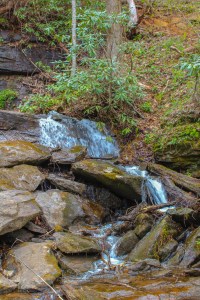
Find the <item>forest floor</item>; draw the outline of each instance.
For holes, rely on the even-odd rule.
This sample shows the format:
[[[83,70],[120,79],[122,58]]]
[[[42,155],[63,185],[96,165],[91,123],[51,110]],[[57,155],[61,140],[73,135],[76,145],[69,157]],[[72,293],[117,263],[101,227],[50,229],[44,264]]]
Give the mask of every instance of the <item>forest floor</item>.
[[[199,52],[200,48],[199,37],[200,15],[199,17],[200,1],[190,1],[183,7],[179,8],[177,3],[176,11],[165,8],[154,10],[143,19],[138,29],[138,34],[132,42],[132,53],[126,56],[127,61],[131,61],[133,67],[132,71],[137,77],[141,86],[144,88],[145,94],[143,101],[139,107],[143,117],[137,119],[138,127],[138,132],[133,140],[127,140],[127,143],[122,146],[122,161],[132,163],[141,163],[145,161],[153,160],[153,151],[152,146],[162,138],[162,144],[166,136],[167,141],[173,143],[178,142],[179,137],[173,135],[171,131],[175,124],[179,124],[182,116],[188,116],[191,112],[196,113],[196,116],[200,116],[200,110],[193,101],[192,97],[194,89],[195,80],[180,69],[181,60],[187,60],[194,54]]]

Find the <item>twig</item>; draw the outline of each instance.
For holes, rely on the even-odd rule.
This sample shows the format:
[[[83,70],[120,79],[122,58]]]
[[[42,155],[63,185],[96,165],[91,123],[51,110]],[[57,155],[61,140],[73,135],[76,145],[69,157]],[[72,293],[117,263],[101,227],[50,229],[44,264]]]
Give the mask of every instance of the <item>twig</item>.
[[[181,54],[183,53],[174,46],[171,46],[170,49],[175,51],[180,54]]]
[[[12,254],[9,255],[11,256],[18,260],[19,261],[24,265],[33,273],[48,286],[55,294],[60,300],[64,300],[53,287],[52,287],[39,275],[33,270],[25,263],[20,259],[14,255]]]

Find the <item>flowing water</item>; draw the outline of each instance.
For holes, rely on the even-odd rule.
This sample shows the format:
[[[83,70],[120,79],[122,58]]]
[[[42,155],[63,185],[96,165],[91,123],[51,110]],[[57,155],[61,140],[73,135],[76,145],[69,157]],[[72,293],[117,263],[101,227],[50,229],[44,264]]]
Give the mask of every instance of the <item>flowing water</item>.
[[[104,126],[103,130],[98,130],[98,123],[88,120],[84,119],[79,121],[79,120],[62,115],[55,112],[51,112],[47,117],[40,119],[40,143],[48,147],[57,148],[55,147],[70,148],[77,145],[81,145],[87,147],[88,155],[93,158],[104,158],[119,157],[119,148],[114,138],[110,136],[109,132]]]

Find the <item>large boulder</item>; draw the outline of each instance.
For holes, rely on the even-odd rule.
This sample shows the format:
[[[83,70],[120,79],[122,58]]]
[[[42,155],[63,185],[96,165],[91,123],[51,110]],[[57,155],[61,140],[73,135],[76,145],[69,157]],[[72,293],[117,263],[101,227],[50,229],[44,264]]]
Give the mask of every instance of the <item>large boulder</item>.
[[[143,178],[139,176],[132,176],[128,174],[112,164],[108,162],[101,161],[88,159],[80,162],[75,163],[72,167],[74,174],[84,178],[85,180],[90,181],[101,184],[119,196],[134,201],[141,201]]]
[[[6,259],[4,263],[4,269],[3,273],[6,274],[18,285],[18,289],[23,291],[32,290],[42,290],[48,287],[44,281],[51,285],[52,285],[57,278],[61,276],[61,271],[59,267],[56,259],[51,250],[53,244],[49,242],[37,243],[27,242],[16,246],[8,252]]]
[[[199,227],[193,231],[186,240],[184,247],[184,253],[180,266],[187,267],[189,267],[196,263],[200,261],[200,227]]]
[[[83,203],[81,198],[77,195],[72,194],[70,193],[57,190],[49,190],[46,192],[37,192],[36,197],[36,201],[40,207],[46,220],[48,224],[51,228],[68,227],[76,220],[81,218],[85,216],[82,206]]]
[[[131,252],[128,258],[130,261],[134,261],[141,260],[148,258],[153,258],[163,260],[166,258],[162,252],[162,258],[159,254],[159,251],[161,247],[163,247],[173,239],[179,235],[182,229],[177,223],[173,222],[169,216],[167,216],[163,219],[153,227],[151,231],[140,240],[136,246]],[[166,256],[170,255],[166,252]]]
[[[0,190],[13,190],[15,189],[20,190],[35,191],[40,184],[44,181],[45,177],[38,169],[37,167],[29,165],[18,165],[20,166],[15,166],[11,168],[1,168],[0,171]]]
[[[74,234],[70,233],[58,232],[53,235],[55,238],[56,247],[62,252],[67,254],[90,253],[99,253],[101,252],[101,248],[100,246],[95,239],[87,237],[83,237],[79,235]]]
[[[196,223],[200,224],[199,213],[198,211],[194,211],[193,209],[186,207],[178,207],[180,208],[169,209],[167,212],[168,215],[171,216],[172,220],[173,220],[180,223],[184,226],[187,226]]]
[[[1,206],[0,215],[0,235],[22,228],[28,222],[33,219],[41,213],[41,211],[35,200],[35,196],[32,193],[25,191],[10,190],[12,191],[6,191],[0,192],[0,202]]]
[[[50,153],[47,149],[46,147],[40,145],[36,145],[26,141],[8,141],[4,142],[0,142],[0,167],[9,167],[21,164],[29,164],[38,165],[46,161],[50,158],[51,154]]]

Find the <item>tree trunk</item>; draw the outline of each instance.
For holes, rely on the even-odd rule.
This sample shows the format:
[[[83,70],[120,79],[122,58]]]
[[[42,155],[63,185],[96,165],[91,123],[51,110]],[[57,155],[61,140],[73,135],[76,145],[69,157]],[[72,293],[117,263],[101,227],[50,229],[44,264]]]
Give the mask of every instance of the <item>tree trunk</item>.
[[[118,59],[119,50],[119,46],[122,42],[122,37],[123,29],[121,25],[114,21],[109,31],[107,38],[107,58],[111,60],[111,62],[117,59]],[[121,13],[121,7],[122,9],[121,0],[107,0],[107,11],[108,15],[116,15],[116,16]]]
[[[76,72],[77,66],[76,47],[77,45],[76,26],[77,26],[76,13],[76,0],[72,0],[72,61],[71,76],[74,76]]]
[[[130,19],[129,26],[132,27],[136,26],[136,25],[138,22],[138,17],[136,7],[134,0],[127,0],[129,7],[130,15]]]

